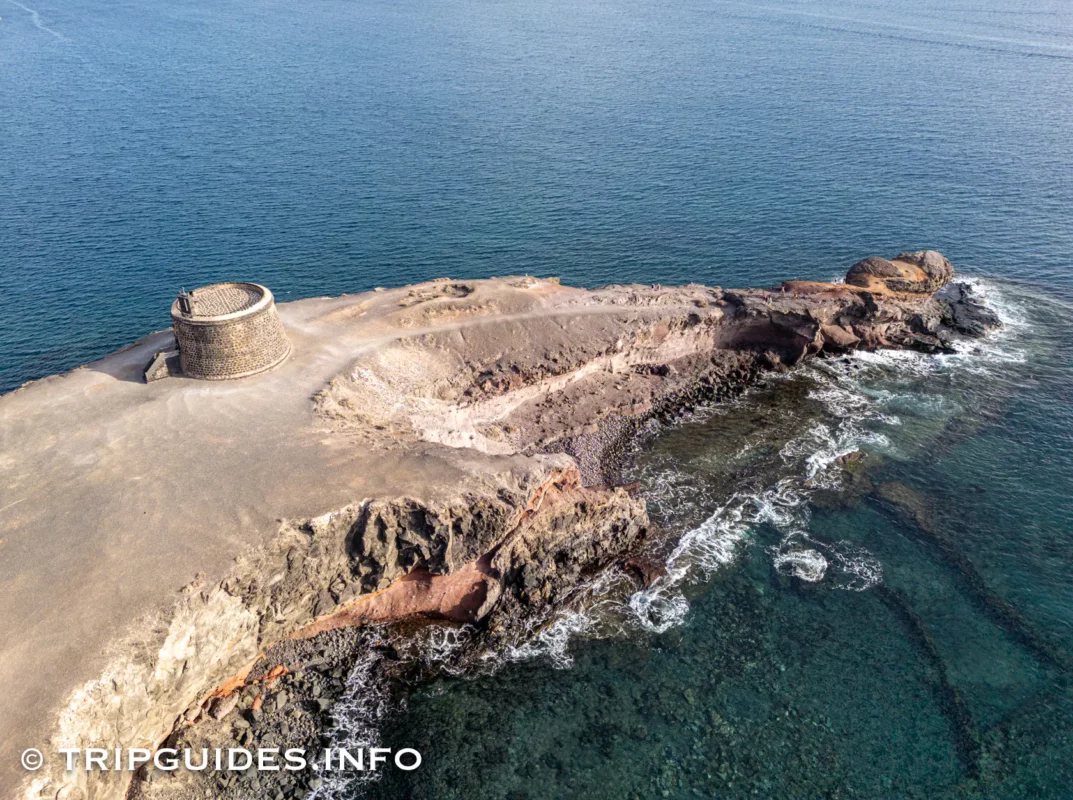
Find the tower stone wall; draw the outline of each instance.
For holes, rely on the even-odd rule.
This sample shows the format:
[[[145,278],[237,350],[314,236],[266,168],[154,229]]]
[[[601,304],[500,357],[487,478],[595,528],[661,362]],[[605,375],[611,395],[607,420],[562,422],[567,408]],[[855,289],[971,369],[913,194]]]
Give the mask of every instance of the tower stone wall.
[[[204,287],[183,295],[173,303],[171,313],[176,340],[178,344],[182,374],[188,377],[210,380],[236,379],[261,372],[280,364],[289,355],[291,347],[276,310],[273,295],[266,287],[251,283],[222,283]]]

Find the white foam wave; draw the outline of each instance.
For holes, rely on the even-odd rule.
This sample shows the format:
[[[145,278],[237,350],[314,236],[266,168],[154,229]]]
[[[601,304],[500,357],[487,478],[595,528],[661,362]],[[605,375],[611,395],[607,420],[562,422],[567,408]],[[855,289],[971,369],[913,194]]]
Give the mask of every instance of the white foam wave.
[[[653,586],[646,590],[638,592],[631,596],[628,602],[637,624],[645,630],[655,633],[662,633],[683,623],[690,608],[688,601],[680,592],[672,591],[668,592],[662,586]]]
[[[747,543],[756,524],[766,523],[779,527],[795,525],[808,518],[806,497],[797,490],[793,480],[787,479],[762,492],[754,494],[735,494],[728,503],[716,510],[700,525],[689,531],[680,540],[666,561],[666,573],[647,588],[634,593],[626,603],[633,615],[633,622],[642,629],[654,633],[661,633],[684,622],[689,610],[689,604],[682,590],[690,583],[708,580],[716,573],[734,562]]]
[[[779,572],[808,582],[817,583],[826,579],[831,588],[842,590],[861,591],[871,588],[881,582],[883,572],[881,563],[874,555],[864,548],[842,541],[827,543],[814,539],[804,530],[790,532],[776,547],[769,548],[774,568]]]
[[[967,275],[958,277],[958,281],[969,286],[985,304],[997,314],[1005,329],[1017,329],[1031,326],[1029,311],[1025,305],[1010,295],[997,283],[978,276]]]
[[[828,547],[831,563],[837,568],[838,578],[833,587],[851,591],[864,591],[878,585],[882,580],[883,572],[882,565],[878,558],[865,549],[842,542],[838,542]]]
[[[680,589],[686,581],[695,578],[708,578],[718,570],[733,562],[748,533],[752,521],[747,513],[746,504],[736,497],[730,503],[718,509],[699,526],[687,532],[677,544],[666,562],[666,573],[647,588],[634,593],[628,600],[628,606],[634,617],[634,622],[647,631],[661,633],[683,622],[690,607]]]
[[[805,477],[811,488],[836,488],[839,484],[839,473],[828,470],[836,462],[868,445],[884,449],[891,448],[890,438],[881,433],[862,429],[854,418],[846,418],[837,427],[816,421],[806,430],[805,434],[788,442],[780,452],[780,456],[789,464],[803,461]]]
[[[1028,310],[1022,303],[1003,290],[999,284],[977,276],[963,276],[958,279],[968,285],[981,301],[998,315],[1002,326],[977,340],[959,340],[953,344],[958,353],[935,356],[943,366],[967,370],[976,374],[985,374],[993,370],[995,364],[1024,363],[1029,356],[1023,345],[1023,333],[1032,327]]]
[[[688,507],[697,501],[699,492],[698,488],[693,482],[685,480],[685,476],[681,471],[671,468],[665,468],[645,475],[645,498],[649,508],[663,515],[668,515],[674,511]]]
[[[388,710],[389,698],[387,687],[378,674],[378,668],[383,656],[375,649],[369,646],[354,664],[347,678],[344,695],[332,708],[332,725],[330,731],[334,747],[342,747],[354,752],[362,748],[368,749],[380,745],[381,724]],[[369,771],[340,774],[326,781],[308,796],[313,800],[347,800],[353,797],[354,785],[379,779],[379,772]]]
[[[920,389],[939,374],[992,369],[995,361],[1023,360],[1025,355],[1018,347],[1017,330],[1028,324],[1024,310],[1006,297],[998,286],[981,278],[963,278],[999,316],[1005,327],[949,355],[931,355],[907,351],[858,352],[836,359],[815,361],[783,379],[807,378],[817,383],[807,396],[821,406],[824,412],[778,450],[784,476],[767,488],[753,493],[737,493],[681,538],[666,559],[666,573],[647,588],[631,593],[625,602],[596,603],[581,611],[573,609],[534,629],[525,641],[506,652],[507,661],[546,657],[558,668],[570,667],[569,643],[574,636],[594,636],[634,629],[659,634],[684,623],[691,608],[684,591],[689,584],[704,581],[735,562],[763,523],[783,532],[783,541],[770,551],[773,569],[810,582],[822,582],[837,590],[864,591],[882,582],[882,563],[869,551],[846,542],[825,543],[809,537],[809,497],[815,490],[837,488],[845,472],[832,468],[839,460],[863,448],[898,454],[890,436],[879,428],[901,425],[903,415],[948,418],[959,410],[949,396]],[[646,496],[651,508],[665,518],[687,515],[705,502],[704,489],[688,472],[672,466],[654,470],[645,475]],[[684,421],[700,422],[729,408],[727,404],[698,410]],[[625,617],[616,627],[596,617],[609,611]],[[736,454],[739,459],[759,444],[750,441]],[[593,596],[610,588],[597,586]],[[494,662],[502,657],[487,653]]]
[[[555,667],[565,669],[573,665],[573,659],[569,652],[569,645],[572,637],[588,632],[594,625],[594,617],[589,613],[571,611],[562,614],[548,625],[540,629],[537,634],[517,646],[509,647],[502,657],[507,661],[523,661],[538,657],[547,657]],[[496,655],[489,653],[486,658],[494,659]]]
[[[819,551],[812,549],[794,549],[773,554],[773,563],[777,571],[791,575],[807,582],[818,582],[823,579],[827,571],[828,561]]]
[[[779,528],[791,527],[808,517],[807,498],[800,490],[800,482],[795,475],[781,479],[772,487],[762,492],[746,497],[755,508],[755,517],[749,521],[753,524],[765,522]]]
[[[417,641],[418,657],[424,664],[435,667],[447,674],[459,674],[464,671],[454,657],[463,651],[466,645],[472,641],[475,630],[470,626],[455,627],[432,625],[423,631]]]

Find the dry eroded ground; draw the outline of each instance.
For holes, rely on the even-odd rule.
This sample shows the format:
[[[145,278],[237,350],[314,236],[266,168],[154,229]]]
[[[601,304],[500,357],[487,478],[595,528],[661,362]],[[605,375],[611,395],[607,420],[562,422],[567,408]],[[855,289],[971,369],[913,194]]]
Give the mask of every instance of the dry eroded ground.
[[[432,282],[402,289],[286,303],[278,308],[293,345],[293,356],[276,370],[239,381],[212,384],[179,378],[144,385],[140,370],[170,336],[162,332],[83,368],[28,385],[0,398],[0,582],[6,602],[0,608],[0,691],[6,699],[0,726],[0,786],[14,786],[26,777],[15,767],[20,750],[68,745],[153,745],[185,713],[198,710],[205,691],[239,672],[261,650],[370,588],[383,588],[416,568],[456,572],[507,533],[525,539],[528,509],[554,483],[565,520],[580,503],[599,514],[608,536],[584,541],[571,570],[604,553],[614,535],[635,538],[643,509],[620,493],[581,491],[569,457],[541,452],[595,434],[605,419],[636,417],[685,392],[745,383],[761,368],[777,368],[819,351],[865,346],[942,346],[943,307],[929,297],[949,265],[936,254],[910,254],[892,262],[873,260],[841,285],[795,283],[773,290],[728,291],[695,285],[674,288],[629,286],[587,291],[532,278]],[[403,520],[356,545],[351,529],[329,521],[370,508],[370,498],[398,498],[444,512],[436,523]],[[453,510],[483,505],[502,504],[502,520],[480,523],[477,539],[453,533]],[[86,775],[63,778],[48,768],[37,779],[53,796],[65,779],[86,784]],[[99,797],[118,796],[122,786],[104,781]],[[552,582],[540,589],[545,600],[554,595]]]

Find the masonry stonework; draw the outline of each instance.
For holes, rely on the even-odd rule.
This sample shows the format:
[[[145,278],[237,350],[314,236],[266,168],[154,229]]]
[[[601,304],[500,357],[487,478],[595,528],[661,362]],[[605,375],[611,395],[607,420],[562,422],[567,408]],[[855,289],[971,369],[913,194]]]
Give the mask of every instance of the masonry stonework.
[[[182,374],[188,377],[210,380],[236,379],[261,372],[280,364],[289,354],[291,347],[275,307],[273,295],[266,287],[251,283],[222,283],[204,287],[180,296],[172,306],[171,312],[176,340],[178,344]]]

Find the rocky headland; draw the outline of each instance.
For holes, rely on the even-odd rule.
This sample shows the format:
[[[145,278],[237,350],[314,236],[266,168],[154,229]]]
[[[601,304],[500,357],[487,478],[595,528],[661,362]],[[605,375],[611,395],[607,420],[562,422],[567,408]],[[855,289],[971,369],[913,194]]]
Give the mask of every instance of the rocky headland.
[[[530,277],[439,281],[361,295],[301,301],[278,307],[295,353],[276,371],[221,385],[174,378],[147,386],[136,380],[147,356],[170,336],[164,331],[91,366],[31,384],[0,399],[3,434],[0,579],[18,598],[1,614],[5,636],[0,685],[14,705],[0,732],[3,771],[25,747],[320,747],[330,734],[332,705],[346,696],[350,669],[369,652],[382,653],[381,668],[412,680],[414,666],[397,640],[413,625],[464,625],[487,646],[519,636],[601,570],[622,570],[640,583],[654,580],[659,568],[637,557],[652,535],[641,486],[622,486],[618,467],[641,423],[740,393],[767,372],[788,370],[805,358],[882,348],[949,352],[960,338],[982,336],[999,322],[938,252],[925,251],[859,261],[840,284],[793,281],[768,289],[734,290],[703,286],[614,286],[588,291]],[[2,785],[22,783],[26,797],[304,797],[322,784],[316,772],[260,773],[65,773],[51,760],[40,773],[0,772]],[[55,587],[60,580],[83,613],[75,615]]]

